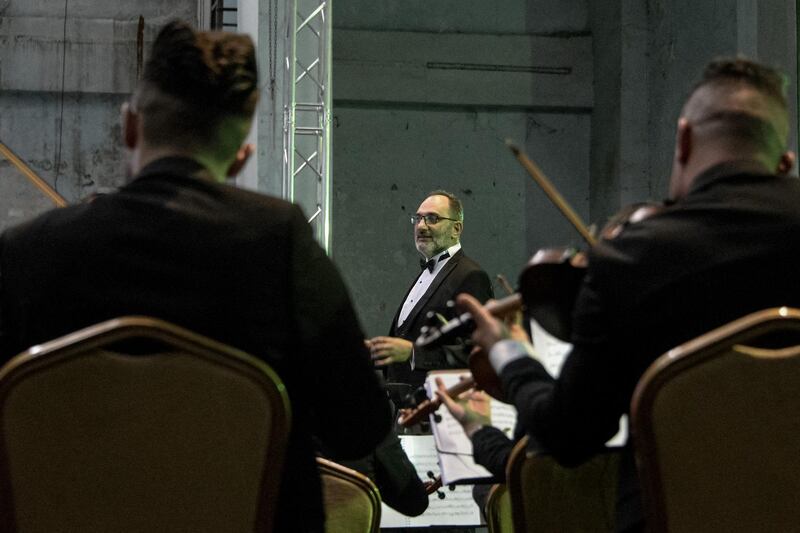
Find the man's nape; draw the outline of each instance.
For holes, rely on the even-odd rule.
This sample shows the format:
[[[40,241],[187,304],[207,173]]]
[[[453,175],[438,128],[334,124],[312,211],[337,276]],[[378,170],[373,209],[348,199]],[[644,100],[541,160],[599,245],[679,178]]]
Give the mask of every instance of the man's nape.
[[[157,36],[141,82],[124,117],[130,122],[135,117],[134,128],[125,127],[127,146],[132,150],[131,159],[134,174],[151,161],[170,155],[195,159],[205,167],[217,181],[222,181],[242,166],[241,156],[246,156],[249,152],[241,152],[243,142],[249,130],[258,97],[257,77],[254,45],[248,36],[223,32],[196,32],[186,24],[176,21],[166,25]],[[137,142],[130,142],[128,129],[134,130],[138,136]],[[180,56],[181,62],[174,61],[176,55]],[[182,83],[175,80],[189,80]]]
[[[782,79],[775,71],[743,59],[713,61],[707,68],[703,79],[692,92],[683,108],[677,127],[675,152],[670,183],[670,197],[677,200],[687,194],[695,177],[707,169],[725,161],[749,159],[761,163],[769,173],[787,174],[794,164],[794,154],[786,149],[788,134],[788,115]]]

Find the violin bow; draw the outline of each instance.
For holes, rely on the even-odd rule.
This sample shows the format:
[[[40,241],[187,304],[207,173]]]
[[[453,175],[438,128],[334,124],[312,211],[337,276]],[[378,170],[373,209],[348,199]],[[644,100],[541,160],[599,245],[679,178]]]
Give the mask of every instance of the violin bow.
[[[442,405],[442,401],[439,396],[435,395],[433,397],[422,401],[418,406],[412,409],[406,414],[401,416],[398,421],[398,424],[404,427],[409,427],[414,425],[425,419],[425,417],[434,412]],[[447,389],[446,393],[452,397],[457,397],[461,394],[475,387],[476,385],[474,378],[470,377],[460,381]]]
[[[515,291],[511,285],[506,277],[502,274],[498,273],[496,276],[497,281],[506,293],[507,296],[511,295],[515,293]]]
[[[523,167],[539,186],[552,202],[575,228],[589,245],[592,246],[596,243],[596,239],[577,213],[571,207],[552,183],[532,160],[515,144],[510,140],[506,140],[506,144]]]
[[[40,177],[2,142],[0,142],[0,153],[7,159],[58,207],[63,207],[67,205],[67,201],[59,193]]]

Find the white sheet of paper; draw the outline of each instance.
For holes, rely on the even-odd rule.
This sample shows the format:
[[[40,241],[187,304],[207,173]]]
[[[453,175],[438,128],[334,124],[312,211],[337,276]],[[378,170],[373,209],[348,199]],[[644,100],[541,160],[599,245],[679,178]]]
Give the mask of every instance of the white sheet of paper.
[[[472,444],[460,425],[445,407],[441,407],[431,418],[431,425],[439,455],[439,463],[443,481],[446,484],[467,480],[487,479],[492,477],[491,473],[483,467],[474,463]],[[501,429],[511,438],[516,421],[516,412],[513,406],[500,402],[487,396],[490,402],[490,417],[493,425]],[[435,378],[440,378],[447,389],[458,383],[462,377],[470,377],[470,372],[466,371],[439,371],[431,372],[426,380],[426,387],[429,397],[433,396],[433,391],[436,387]]]
[[[550,375],[557,378],[565,360],[572,347],[570,343],[564,342],[553,336],[541,327],[535,320],[531,319],[530,324],[532,337],[532,341],[536,354],[536,359],[540,361]]]
[[[421,515],[417,517],[409,517],[401,514],[384,504],[382,505],[381,528],[445,526],[477,526],[482,525],[480,511],[472,496],[472,487],[468,485],[456,486],[453,490],[446,486],[439,490],[445,495],[445,499],[440,499],[437,494],[430,495],[429,508]],[[420,478],[424,480],[428,479],[428,471],[438,475],[439,469],[433,435],[423,435],[421,436],[400,436],[401,444],[415,467]]]

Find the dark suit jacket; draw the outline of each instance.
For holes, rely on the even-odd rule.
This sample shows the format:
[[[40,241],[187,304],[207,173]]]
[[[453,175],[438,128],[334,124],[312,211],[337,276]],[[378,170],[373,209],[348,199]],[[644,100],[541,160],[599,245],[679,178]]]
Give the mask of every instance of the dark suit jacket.
[[[419,516],[428,508],[429,498],[424,484],[417,474],[416,469],[403,449],[398,436],[393,430],[377,447],[373,453],[366,457],[353,461],[340,461],[343,465],[356,470],[368,476],[376,485],[380,492],[382,501],[397,511],[408,516]]]
[[[519,411],[519,421],[538,444],[566,463],[578,463],[599,450],[616,431],[619,417],[628,411],[634,386],[646,368],[660,355],[675,346],[751,312],[775,306],[800,306],[800,285],[796,271],[800,259],[800,179],[774,176],[754,161],[736,161],[714,167],[698,176],[688,196],[663,212],[626,228],[616,239],[601,242],[589,253],[589,267],[576,303],[572,339],[574,346],[557,380],[550,378],[540,364],[529,357],[510,362],[501,373],[502,386]],[[638,530],[643,520],[633,459],[630,452],[622,462],[617,530]]]
[[[426,324],[426,314],[431,311],[442,314],[449,319],[453,313],[447,309],[447,302],[454,299],[457,294],[464,292],[472,295],[482,302],[493,297],[492,285],[488,276],[475,261],[464,255],[463,250],[459,250],[448,261],[437,275],[424,295],[417,303],[399,329],[397,325],[397,320],[405,300],[416,280],[411,284],[400,304],[391,324],[389,336],[400,337],[414,342],[419,336],[421,328]],[[425,348],[415,348],[415,369],[411,370],[410,361],[389,365],[387,377],[389,382],[410,384],[414,388],[421,386],[428,371],[433,370],[453,368],[466,368],[470,348],[461,341],[454,345]]]
[[[279,505],[277,531],[319,531],[322,525],[321,491],[311,441],[312,432],[340,457],[359,457],[369,453],[388,431],[391,421],[388,401],[375,376],[349,296],[337,270],[316,242],[299,208],[287,202],[200,178],[205,170],[190,159],[168,158],[149,164],[134,181],[117,192],[86,203],[51,211],[25,224],[6,231],[0,239],[1,310],[0,355],[4,360],[32,345],[116,316],[136,314],[159,317],[236,347],[265,360],[277,371],[287,387],[292,407],[292,430]]]

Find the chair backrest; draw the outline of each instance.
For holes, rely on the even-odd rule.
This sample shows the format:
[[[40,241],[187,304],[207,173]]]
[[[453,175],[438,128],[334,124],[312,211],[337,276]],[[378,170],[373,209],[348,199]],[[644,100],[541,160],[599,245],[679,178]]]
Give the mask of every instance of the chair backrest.
[[[560,465],[549,455],[527,451],[528,437],[517,443],[507,463],[507,484],[511,499],[511,509],[515,532],[610,532],[614,530],[615,510],[620,452],[612,449],[597,455],[588,461],[576,467],[565,467]]]
[[[485,507],[486,523],[489,533],[513,533],[514,531],[510,495],[506,484],[496,484],[491,487],[488,495]]]
[[[317,458],[317,464],[322,479],[323,497],[325,513],[325,533],[378,533],[381,517],[381,501],[379,491],[369,478],[358,472],[323,458]]]
[[[776,308],[752,314],[675,348],[655,361],[640,380],[632,400],[632,431],[649,529],[653,531],[796,531],[800,525],[800,345],[800,312],[792,309]]]
[[[170,531],[217,532],[271,531],[290,419],[288,398],[280,380],[266,364],[248,355],[159,320],[142,317],[128,317],[111,320],[32,348],[13,359],[0,370],[0,531],[49,532],[125,532]]]

